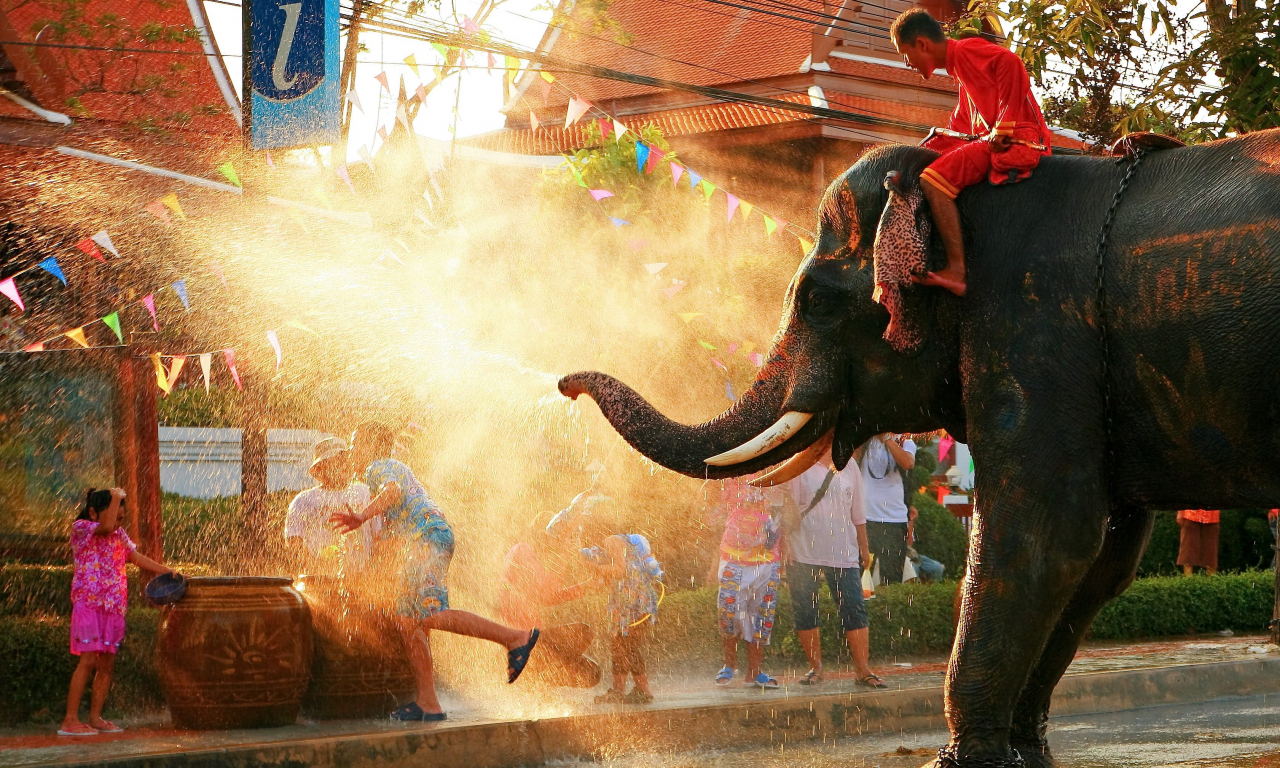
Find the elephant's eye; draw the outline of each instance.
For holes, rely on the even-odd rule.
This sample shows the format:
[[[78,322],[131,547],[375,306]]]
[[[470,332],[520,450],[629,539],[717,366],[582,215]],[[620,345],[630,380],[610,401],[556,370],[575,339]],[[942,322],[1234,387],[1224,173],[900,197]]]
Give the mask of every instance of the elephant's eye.
[[[823,325],[831,323],[839,318],[840,308],[838,297],[835,293],[827,289],[818,288],[809,292],[806,299],[805,314],[810,323],[817,325]]]

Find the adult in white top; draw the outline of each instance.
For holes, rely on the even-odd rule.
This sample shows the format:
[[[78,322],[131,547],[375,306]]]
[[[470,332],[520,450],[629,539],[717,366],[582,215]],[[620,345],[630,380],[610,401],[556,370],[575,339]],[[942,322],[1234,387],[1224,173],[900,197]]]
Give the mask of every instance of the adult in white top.
[[[867,531],[871,551],[879,563],[880,583],[901,583],[906,555],[909,508],[901,470],[909,471],[914,467],[916,446],[912,440],[888,432],[874,437],[855,451],[854,456],[859,465],[862,478]]]
[[[306,572],[334,575],[359,572],[368,565],[382,520],[376,518],[356,531],[343,535],[335,533],[329,519],[333,513],[362,510],[371,502],[368,485],[353,481],[348,446],[339,438],[325,438],[313,447],[314,460],[308,472],[320,484],[298,494],[291,502],[285,520],[284,536],[294,562]]]
[[[860,575],[860,564],[869,560],[861,479],[856,467],[847,467],[845,471],[835,471],[829,450],[825,457],[804,473],[786,484],[786,533],[789,586],[796,630],[811,667],[798,683],[813,686],[823,681],[823,674],[818,613],[818,597],[821,581],[824,577],[837,607],[843,631],[850,648],[858,683],[881,689],[885,684],[869,669],[869,634]]]

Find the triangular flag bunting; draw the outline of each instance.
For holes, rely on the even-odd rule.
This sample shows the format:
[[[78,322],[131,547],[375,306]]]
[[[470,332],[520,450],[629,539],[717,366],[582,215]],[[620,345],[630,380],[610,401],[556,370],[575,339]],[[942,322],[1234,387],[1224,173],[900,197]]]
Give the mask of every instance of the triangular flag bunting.
[[[180,375],[180,373],[186,361],[186,356],[180,355],[175,355],[172,359],[172,361],[168,375],[167,380],[168,391],[172,391]]]
[[[172,287],[177,294],[184,307],[184,310],[189,310],[189,302],[185,280],[180,279],[172,283]]]
[[[345,96],[345,100],[351,103],[361,114],[365,114],[357,92],[353,87]]]
[[[725,393],[727,398],[731,401],[736,401],[735,394],[730,381],[726,381],[725,388]]]
[[[540,126],[540,122],[534,112],[530,109],[530,125],[532,131],[537,131]]]
[[[159,200],[145,206],[145,210],[153,215],[167,225],[171,225],[171,221],[168,212]]]
[[[729,354],[733,354],[739,347],[739,344],[736,342],[730,342],[728,345],[727,350]]]
[[[36,265],[41,269],[56,277],[66,286],[67,280],[58,263],[55,257],[48,257]]]
[[[397,122],[403,124],[406,129],[412,131],[412,130],[404,103],[398,104],[397,113]]]
[[[72,340],[84,348],[88,348],[89,344],[84,332],[83,327],[79,327],[66,332],[63,335]]]
[[[415,96],[421,104],[424,104],[427,99],[427,92],[423,84],[419,83],[415,90]]]
[[[684,170],[683,167],[678,164],[673,162],[670,166],[671,172],[672,174],[673,186],[678,185],[679,180]]]
[[[269,167],[273,169],[275,168],[275,166],[269,150],[266,153],[266,162]]]
[[[111,329],[117,337],[118,341],[123,343],[122,331],[118,311],[117,311],[101,318],[101,321]]]
[[[650,146],[649,157],[644,169],[645,174],[652,173],[657,164],[665,158],[666,153],[662,150],[656,147]]]
[[[716,351],[716,347],[708,342],[702,340],[698,340],[698,342],[701,346],[710,351]]]
[[[237,370],[233,348],[223,349],[224,359],[231,373],[238,390],[243,388],[240,377]]]
[[[800,246],[802,250],[802,255],[808,255],[813,246],[812,242],[804,238],[798,238]]]
[[[411,54],[405,57],[404,61],[410,68],[416,77],[420,77],[418,66],[415,55]]]
[[[346,184],[351,192],[354,193],[354,188],[350,179],[349,173],[345,164],[336,166],[335,171],[336,175]]]
[[[373,159],[367,147],[363,145],[358,148],[358,154],[362,161],[372,170],[374,170]]]
[[[464,15],[464,20],[462,25],[462,29],[469,34],[477,34],[481,32],[481,28],[470,18]]]
[[[727,221],[732,221],[734,214],[739,206],[740,201],[737,197],[726,192],[727,200]]]
[[[702,177],[698,174],[690,169],[687,169],[691,184],[691,188],[695,189],[699,187],[702,181]]]
[[[620,218],[614,217],[609,217],[611,221],[615,227],[619,227],[630,224],[630,222]]]
[[[542,80],[549,84],[555,82],[554,76],[550,73],[546,71],[540,71],[540,76]]]
[[[153,362],[158,387],[167,395],[172,390],[168,382],[168,377],[159,353],[152,353],[150,356]]]
[[[20,311],[25,312],[25,307],[13,278],[8,278],[0,282],[0,293],[7,297],[17,305]]]
[[[771,235],[777,227],[776,222],[769,215],[764,215],[763,220],[767,235]]]
[[[756,367],[762,367],[764,360],[762,354],[757,352],[749,353],[749,358]]]
[[[76,243],[77,248],[86,254],[105,263],[106,259],[100,251],[96,242],[92,238],[86,237]]]
[[[204,385],[207,393],[209,392],[210,383],[211,353],[204,353],[199,355],[199,362],[201,367]]]
[[[571,97],[569,103],[566,114],[565,129],[577,122],[591,107],[590,102]]]
[[[579,186],[586,188],[587,186],[575,164],[571,161],[569,161],[568,165]]]
[[[649,146],[637,140],[635,147],[638,173],[643,173],[650,151]]]
[[[550,82],[545,80],[540,83],[541,87],[543,104],[546,105],[550,102],[551,84]]]
[[[744,213],[744,221],[748,220],[754,208],[754,204],[744,201],[740,201],[740,206]]]
[[[606,190],[589,190],[589,194],[597,201],[614,196],[614,193]]]
[[[223,174],[231,183],[238,187],[242,188],[242,184],[232,163],[229,161],[219,166],[217,170]]]
[[[430,44],[436,51],[441,56],[447,59],[448,57],[448,48],[440,43],[434,42]]]
[[[105,229],[92,236],[91,239],[101,247],[118,258],[120,255],[110,238],[109,234]]]
[[[153,321],[153,326],[155,331],[159,333],[160,329],[158,323],[153,294],[149,294],[141,299],[141,302],[148,311]]]
[[[209,265],[210,270],[219,280],[225,288],[229,288],[225,275],[219,263],[217,262],[210,262]]]
[[[487,53],[487,64],[488,68],[491,72],[496,69],[496,61],[494,55],[491,53]]]
[[[276,369],[279,370],[282,362],[282,351],[278,337],[275,330],[267,330],[266,335],[267,339],[275,352],[276,356]]]
[[[24,352],[40,352],[44,351],[44,342],[38,342],[27,345],[23,349]]]
[[[185,213],[180,205],[178,197],[175,193],[170,193],[160,198],[160,202],[163,204],[176,215],[178,219],[185,219]]]
[[[704,179],[701,184],[702,190],[706,200],[708,201],[717,188],[710,182]]]
[[[676,284],[668,288],[660,290],[667,298],[671,298],[685,286],[686,282],[677,282]]]
[[[388,139],[388,133],[385,127],[380,126],[377,131],[378,134],[382,139],[385,143]]]
[[[704,313],[698,312],[687,312],[685,313],[678,313],[677,316],[683,320],[687,326],[695,318],[704,316]]]
[[[754,350],[754,346],[753,342],[748,341],[744,341],[741,346],[741,348],[744,354],[748,354]]]
[[[322,335],[297,320],[290,320],[286,322],[287,326],[295,328],[319,337]]]
[[[717,367],[723,370],[728,371],[724,364],[714,357],[709,358],[713,364]]]
[[[650,276],[655,275],[662,271],[669,263],[650,263],[644,265]]]
[[[375,78],[389,94],[390,91],[388,78],[387,73],[384,71],[375,76]]]
[[[788,222],[783,219],[775,217],[775,221],[779,229],[785,232]]]
[[[615,140],[620,140],[628,131],[627,127],[615,118],[613,121],[613,125],[615,133]]]

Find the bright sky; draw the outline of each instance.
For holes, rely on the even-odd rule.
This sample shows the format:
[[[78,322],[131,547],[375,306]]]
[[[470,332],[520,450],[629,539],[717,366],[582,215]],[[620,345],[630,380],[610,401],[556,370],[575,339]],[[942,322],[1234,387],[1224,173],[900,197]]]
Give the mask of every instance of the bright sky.
[[[407,91],[411,96],[420,81],[430,82],[435,78],[431,68],[443,60],[429,43],[364,31],[360,37],[368,52],[360,54],[355,87],[364,112],[354,111],[349,159],[357,158],[360,145],[376,151],[378,126],[393,127],[399,78],[404,77]],[[427,103],[413,123],[416,133],[444,141],[450,140],[455,120],[454,107],[458,105],[456,123],[457,137],[465,137],[502,128],[502,71],[487,72],[487,56],[481,52],[468,57],[469,71],[452,75],[430,92]],[[543,0],[507,0],[491,14],[485,29],[522,49],[531,50],[539,43],[552,12],[532,10]],[[224,52],[237,94],[241,89],[241,8],[219,3],[204,4],[220,51]],[[460,0],[439,16],[452,24],[453,9],[459,21],[479,6],[481,0]],[[374,77],[385,70],[393,92],[388,94]],[[421,76],[415,75],[404,59],[411,54],[416,58]]]

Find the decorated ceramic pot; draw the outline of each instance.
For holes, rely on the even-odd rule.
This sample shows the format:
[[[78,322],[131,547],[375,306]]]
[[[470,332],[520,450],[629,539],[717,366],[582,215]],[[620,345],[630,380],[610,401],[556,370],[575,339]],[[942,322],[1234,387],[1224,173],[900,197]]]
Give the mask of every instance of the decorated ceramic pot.
[[[162,612],[156,654],[161,686],[176,727],[205,730],[283,726],[295,722],[309,681],[313,642],[309,607],[287,577],[195,577],[188,579],[185,597]]]
[[[311,609],[315,634],[311,685],[304,702],[306,713],[318,719],[381,718],[415,697],[415,684],[408,655],[394,623],[364,597],[361,590],[336,577],[308,576],[299,579],[299,586]]]

